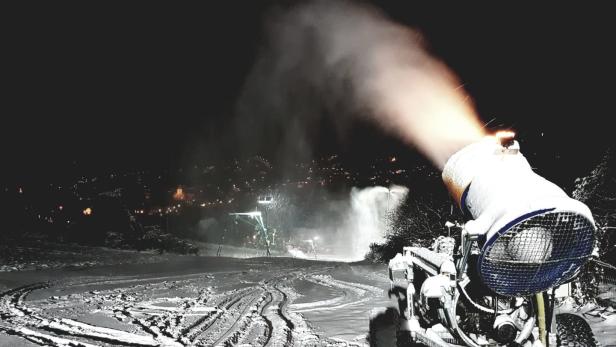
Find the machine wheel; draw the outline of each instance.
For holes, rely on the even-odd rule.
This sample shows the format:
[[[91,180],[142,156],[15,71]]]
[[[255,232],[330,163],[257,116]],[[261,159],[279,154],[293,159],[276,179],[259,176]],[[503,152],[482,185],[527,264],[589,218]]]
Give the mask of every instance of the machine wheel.
[[[381,312],[374,313],[371,315],[369,327],[369,338],[370,346],[373,347],[396,346],[396,337],[399,323],[399,314],[398,310],[392,307],[388,307],[387,309]]]
[[[410,335],[410,332],[406,331],[402,331],[398,330],[396,333],[396,342],[395,346],[398,347],[424,347],[424,345],[413,342]]]
[[[585,347],[600,347],[600,345],[596,339],[588,323],[581,317],[574,314],[565,313],[556,315],[557,335],[558,346]]]
[[[389,306],[386,310],[372,315],[369,326],[369,341],[371,347],[402,347],[421,346],[411,341],[410,333],[405,331],[400,331],[400,326],[401,318],[398,309]]]

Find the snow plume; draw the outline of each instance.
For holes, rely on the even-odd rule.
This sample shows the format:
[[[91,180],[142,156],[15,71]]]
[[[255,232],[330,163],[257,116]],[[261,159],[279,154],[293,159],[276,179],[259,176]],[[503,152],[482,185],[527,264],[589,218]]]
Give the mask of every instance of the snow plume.
[[[408,192],[408,188],[400,186],[392,186],[388,188],[378,186],[361,189],[353,188],[350,197],[351,204],[346,222],[338,236],[346,241],[349,246],[349,252],[348,256],[352,259],[363,259],[369,249],[370,244],[375,243],[382,243],[384,240],[385,232],[390,226],[391,218],[404,200]]]
[[[409,188],[394,185],[388,188],[380,186],[369,187],[361,189],[353,188],[344,198],[331,196],[323,200],[320,205],[308,208],[310,214],[304,222],[300,222],[291,230],[295,244],[288,248],[289,253],[294,257],[338,261],[356,261],[364,259],[369,250],[369,246],[373,243],[383,242],[386,231],[391,227],[392,219],[405,199]]]
[[[261,53],[246,83],[238,108],[241,114],[263,115],[268,120],[277,122],[283,133],[291,134],[288,141],[282,140],[282,146],[305,147],[306,134],[298,136],[296,129],[310,133],[322,114],[332,115],[337,128],[344,129],[350,115],[367,118],[406,143],[415,146],[441,169],[450,155],[465,145],[479,140],[484,134],[470,102],[453,73],[424,49],[420,35],[410,29],[391,21],[372,7],[357,2],[320,0],[307,2],[277,12],[267,21],[266,38],[261,48]],[[240,122],[248,124],[248,132],[254,132],[254,127],[241,116]]]
[[[369,249],[370,244],[384,241],[385,232],[390,226],[391,218],[404,200],[408,192],[408,188],[400,186],[392,186],[388,188],[379,186],[360,189],[354,187],[351,191],[346,211],[340,215],[340,220],[334,222],[330,225],[320,225],[319,229],[325,232],[324,243],[319,253],[324,252],[322,259],[332,258],[336,260],[355,261],[363,259]],[[329,236],[327,231],[333,231]],[[328,250],[322,248],[327,245]]]

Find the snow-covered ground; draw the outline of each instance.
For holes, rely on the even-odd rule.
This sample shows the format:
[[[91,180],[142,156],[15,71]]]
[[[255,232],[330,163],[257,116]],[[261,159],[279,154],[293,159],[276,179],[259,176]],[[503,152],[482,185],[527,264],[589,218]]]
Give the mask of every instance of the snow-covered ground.
[[[4,272],[0,276],[0,346],[194,346],[367,346],[370,314],[396,305],[386,297],[389,286],[386,266],[319,261],[280,257],[239,259],[235,258],[188,256],[168,256],[163,262],[139,264],[127,260],[112,265]],[[616,315],[612,310],[596,306],[578,307],[565,303],[559,307],[559,313],[575,313],[589,322],[598,340],[604,346],[616,345]]]
[[[388,285],[385,266],[354,265],[287,258],[262,258],[242,259],[207,257],[176,257],[159,264],[126,264],[75,269],[57,269],[3,273],[0,284],[9,289],[0,295],[0,346],[40,345],[63,346],[178,346],[193,345],[208,346],[223,345],[280,346],[361,346],[367,344],[370,311],[374,308],[390,305],[386,292]]]
[[[80,268],[113,264],[158,263],[182,256],[168,253],[160,254],[156,251],[151,250],[147,251],[124,250],[101,247],[92,247],[73,244],[66,244],[34,240],[18,244],[0,244],[0,273],[7,272],[29,270],[38,270],[64,268]]]

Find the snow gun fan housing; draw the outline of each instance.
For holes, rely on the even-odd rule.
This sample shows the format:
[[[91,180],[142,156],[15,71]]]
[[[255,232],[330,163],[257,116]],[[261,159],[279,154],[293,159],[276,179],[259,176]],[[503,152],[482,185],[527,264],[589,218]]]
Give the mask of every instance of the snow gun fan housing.
[[[593,250],[595,226],[591,212],[585,204],[570,198],[561,188],[533,172],[528,162],[520,152],[518,142],[513,139],[513,133],[506,132],[487,137],[462,149],[449,158],[441,175],[450,192],[470,220],[465,225],[465,232],[476,236],[481,250],[478,256],[477,271],[485,285],[498,294],[506,296],[526,296],[541,292],[570,280],[590,256]]]

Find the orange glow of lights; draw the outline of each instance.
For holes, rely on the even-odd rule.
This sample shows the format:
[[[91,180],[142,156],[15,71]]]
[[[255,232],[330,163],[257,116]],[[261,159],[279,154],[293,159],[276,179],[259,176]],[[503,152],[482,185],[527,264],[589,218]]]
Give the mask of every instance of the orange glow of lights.
[[[176,190],[176,191],[173,196],[174,199],[177,200],[183,200],[185,199],[185,195],[182,188],[180,187],[179,186]]]
[[[86,216],[90,216],[92,213],[92,209],[89,207],[85,209],[81,212]]]

